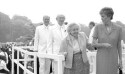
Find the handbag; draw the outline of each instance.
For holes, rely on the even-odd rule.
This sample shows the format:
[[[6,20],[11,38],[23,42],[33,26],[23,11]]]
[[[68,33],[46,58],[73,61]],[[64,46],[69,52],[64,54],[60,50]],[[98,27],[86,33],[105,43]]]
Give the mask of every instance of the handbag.
[[[123,72],[121,68],[119,68],[119,74],[123,74]]]

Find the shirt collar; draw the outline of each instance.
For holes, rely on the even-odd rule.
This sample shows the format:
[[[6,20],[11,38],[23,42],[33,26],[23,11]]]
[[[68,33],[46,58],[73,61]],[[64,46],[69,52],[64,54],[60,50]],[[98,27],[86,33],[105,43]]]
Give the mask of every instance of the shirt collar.
[[[65,29],[65,25],[64,23],[61,27],[57,22],[57,26],[59,29],[63,28],[61,29]]]
[[[44,28],[45,29],[49,29],[50,25],[46,26],[43,24]]]

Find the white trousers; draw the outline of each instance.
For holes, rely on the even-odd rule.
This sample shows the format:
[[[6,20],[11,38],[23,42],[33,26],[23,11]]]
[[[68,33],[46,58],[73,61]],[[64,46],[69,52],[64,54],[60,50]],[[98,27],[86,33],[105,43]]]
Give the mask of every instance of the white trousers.
[[[51,60],[46,58],[39,58],[39,66],[40,64],[39,70],[39,74],[49,74],[50,72],[50,70]]]
[[[52,64],[53,72],[54,74],[58,74],[58,65],[57,61],[54,61],[53,59]],[[63,70],[61,71],[64,71],[64,67],[65,63],[63,60],[62,64],[62,68]]]

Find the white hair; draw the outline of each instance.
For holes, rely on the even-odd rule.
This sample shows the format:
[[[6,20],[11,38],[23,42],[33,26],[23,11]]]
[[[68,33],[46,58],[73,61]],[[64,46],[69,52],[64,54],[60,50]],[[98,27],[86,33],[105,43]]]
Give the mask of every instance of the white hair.
[[[72,28],[72,27],[77,26],[79,27],[79,32],[80,30],[80,26],[79,25],[75,23],[72,23],[68,25],[67,30],[68,34],[70,34],[70,32]]]

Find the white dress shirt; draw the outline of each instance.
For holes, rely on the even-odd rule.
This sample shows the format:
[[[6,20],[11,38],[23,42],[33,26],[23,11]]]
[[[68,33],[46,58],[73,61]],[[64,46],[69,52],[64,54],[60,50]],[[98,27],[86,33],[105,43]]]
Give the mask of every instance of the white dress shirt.
[[[34,40],[35,38],[34,43],[34,50],[35,50],[41,53],[52,53],[52,47],[50,43],[52,43],[50,41],[51,29],[49,25],[48,26],[42,25],[40,27],[39,25],[36,29],[35,35]]]
[[[59,52],[60,46],[62,41],[67,35],[67,30],[66,32],[67,26],[63,24],[62,26],[61,26],[57,24],[56,24],[52,31],[52,42],[53,50],[52,51],[54,54],[58,54]]]

